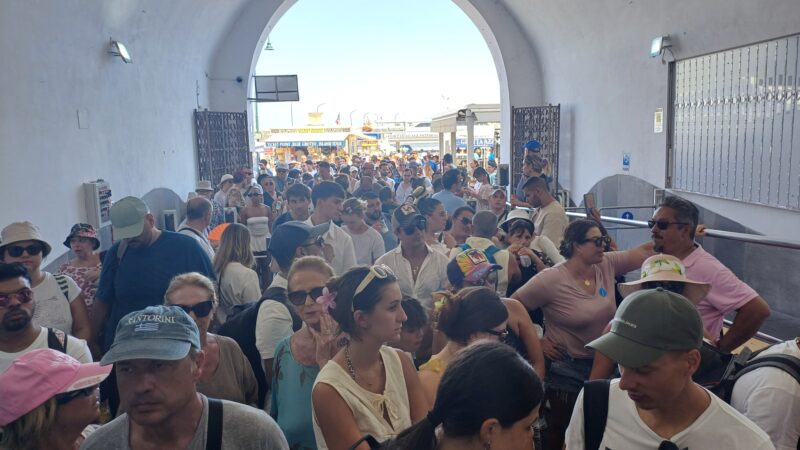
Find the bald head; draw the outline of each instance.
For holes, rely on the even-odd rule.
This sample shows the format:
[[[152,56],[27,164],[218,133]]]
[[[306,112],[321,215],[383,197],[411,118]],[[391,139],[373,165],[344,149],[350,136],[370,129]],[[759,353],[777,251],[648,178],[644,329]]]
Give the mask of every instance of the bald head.
[[[199,220],[204,218],[211,213],[213,207],[211,202],[207,199],[203,197],[195,197],[187,202],[186,209],[187,220]]]
[[[475,236],[489,239],[495,235],[497,226],[497,217],[490,211],[479,211],[474,215],[472,220],[473,228],[473,235]]]

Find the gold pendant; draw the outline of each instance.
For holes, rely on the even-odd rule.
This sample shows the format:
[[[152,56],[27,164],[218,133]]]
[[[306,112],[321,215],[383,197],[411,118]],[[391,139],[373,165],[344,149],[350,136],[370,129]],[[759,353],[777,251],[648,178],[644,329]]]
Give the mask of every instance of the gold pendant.
[[[591,284],[589,279],[585,279],[584,281],[584,285],[588,287]]]

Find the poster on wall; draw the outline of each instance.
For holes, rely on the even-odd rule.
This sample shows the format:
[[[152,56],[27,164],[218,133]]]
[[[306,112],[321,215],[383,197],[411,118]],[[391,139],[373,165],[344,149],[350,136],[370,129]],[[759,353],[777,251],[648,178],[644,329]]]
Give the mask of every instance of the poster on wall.
[[[663,131],[663,108],[659,108],[655,110],[654,119],[654,133],[662,133]]]

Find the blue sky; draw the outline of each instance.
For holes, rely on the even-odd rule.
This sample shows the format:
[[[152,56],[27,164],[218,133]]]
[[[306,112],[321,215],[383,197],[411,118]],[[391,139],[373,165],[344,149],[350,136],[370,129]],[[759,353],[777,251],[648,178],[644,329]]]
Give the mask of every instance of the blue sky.
[[[367,113],[374,122],[380,115],[385,120],[428,120],[438,113],[469,103],[499,103],[499,85],[496,70],[486,43],[476,27],[461,9],[449,0],[300,0],[280,20],[271,32],[270,38],[275,50],[262,52],[256,68],[257,75],[298,74],[300,101],[293,104],[295,126],[306,125],[308,111],[315,111],[320,103],[326,124],[333,125],[337,115],[341,113],[341,125],[349,125],[352,109],[354,123],[359,126]],[[262,103],[258,112],[261,129],[289,126],[291,118],[289,103]]]

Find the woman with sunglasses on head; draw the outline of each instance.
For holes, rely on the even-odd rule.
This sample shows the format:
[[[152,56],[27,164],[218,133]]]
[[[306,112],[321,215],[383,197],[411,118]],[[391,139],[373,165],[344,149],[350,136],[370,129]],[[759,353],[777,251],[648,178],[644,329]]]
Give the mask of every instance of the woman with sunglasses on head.
[[[452,237],[455,244],[454,245],[464,244],[467,238],[472,235],[472,219],[475,213],[475,212],[470,206],[462,206],[455,210],[452,217],[451,227],[447,233]]]
[[[251,236],[248,228],[243,225],[232,223],[223,231],[218,248],[213,261],[213,265],[217,280],[220,299],[220,307],[217,318],[219,324],[224,324],[228,316],[236,313],[236,306],[254,302],[260,299],[261,293],[260,285],[257,273],[253,270],[255,259],[251,247]]]
[[[96,231],[91,224],[79,223],[73,226],[63,244],[70,249],[75,257],[60,266],[57,273],[65,275],[73,279],[78,285],[83,293],[88,312],[90,313],[102,267],[102,259],[96,251],[101,246]]]
[[[97,428],[95,424],[99,418],[98,386],[110,373],[112,365],[101,366],[97,363],[84,364],[66,354],[50,349],[36,349],[19,356],[10,367],[0,374],[0,397],[3,405],[0,409],[0,448],[19,450],[69,450],[78,448],[89,434]]]
[[[563,437],[577,396],[583,385],[583,381],[588,380],[592,365],[593,351],[585,348],[586,344],[600,336],[604,328],[613,318],[616,308],[614,293],[615,277],[638,268],[646,258],[653,254],[653,243],[648,242],[630,250],[614,252],[604,252],[609,239],[603,236],[596,222],[584,219],[572,222],[566,228],[560,251],[566,262],[540,272],[514,293],[511,297],[522,302],[529,311],[542,308],[546,325],[546,331],[541,342],[544,353],[551,363],[546,375],[547,397],[551,407],[545,415],[548,426],[543,432],[543,438],[546,449],[560,449],[563,444]]]
[[[205,356],[197,386],[198,392],[213,398],[222,399],[255,406],[258,402],[258,392],[256,379],[249,362],[236,342],[229,337],[213,334],[208,332],[217,308],[216,293],[212,281],[200,273],[192,272],[176,276],[171,281],[165,293],[165,305],[173,306],[183,309],[197,324],[200,334],[200,344]]]
[[[322,258],[314,256],[306,256],[295,261],[288,274],[288,300],[303,323],[303,327],[291,335],[281,340],[276,346],[271,384],[270,413],[282,430],[291,448],[317,448],[312,421],[312,387],[321,369],[339,349],[336,343],[338,339],[338,326],[325,309],[325,300],[332,296],[324,289],[327,282],[333,275],[333,270]]]
[[[438,200],[427,197],[419,198],[416,205],[420,212],[426,219],[425,240],[430,248],[441,253],[448,257],[450,249],[456,245],[455,239],[444,231],[447,225],[447,214],[443,204]]]
[[[446,337],[447,342],[443,349],[431,357],[428,362],[420,366],[419,377],[429,403],[434,403],[438,386],[442,376],[449,363],[458,352],[474,342],[485,339],[504,341],[508,335],[508,310],[492,288],[475,286],[464,288],[455,293],[443,292],[434,307],[434,327]]]
[[[437,390],[436,401],[424,420],[420,421],[383,446],[387,450],[480,450],[491,449],[514,450],[530,450],[534,448],[533,435],[533,426],[538,420],[540,405],[543,399],[542,383],[530,365],[505,345],[489,341],[474,343],[462,350],[452,360],[443,374]]]
[[[33,315],[33,324],[45,327],[58,329],[65,333],[90,342],[91,333],[85,296],[73,279],[65,275],[54,275],[41,269],[43,261],[51,251],[50,245],[42,239],[39,228],[30,222],[17,222],[9,225],[0,232],[0,261],[7,263],[19,263],[25,267],[30,278],[35,307]]]
[[[329,280],[327,287],[329,291],[325,304],[342,331],[350,335],[349,342],[322,369],[316,379],[312,393],[314,428],[318,449],[369,449],[368,444],[363,442],[353,447],[364,435],[370,435],[379,441],[385,441],[424,417],[429,407],[413,363],[405,353],[384,345],[399,338],[406,316],[401,305],[402,295],[397,279],[387,266],[377,266],[352,268],[340,277]]]

